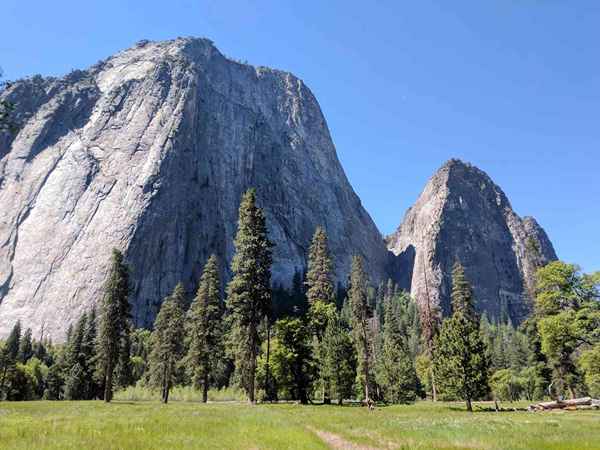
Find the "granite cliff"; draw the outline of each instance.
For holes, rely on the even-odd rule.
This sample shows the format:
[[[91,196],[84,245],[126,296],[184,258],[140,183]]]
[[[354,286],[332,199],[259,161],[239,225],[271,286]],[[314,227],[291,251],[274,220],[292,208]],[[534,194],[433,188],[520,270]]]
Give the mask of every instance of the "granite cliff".
[[[162,299],[182,280],[191,294],[205,260],[213,252],[220,256],[223,273],[227,277],[241,194],[249,187],[256,187],[260,204],[265,208],[274,249],[273,281],[289,286],[295,272],[303,269],[311,236],[318,225],[323,225],[328,233],[338,281],[345,282],[352,254],[362,254],[374,280],[385,279],[389,255],[382,237],[345,176],[317,101],[303,82],[290,73],[239,63],[223,56],[208,39],[179,39],[163,42],[142,42],[85,70],[73,72],[62,78],[35,77],[14,83],[0,95],[16,105],[15,118],[22,124],[17,135],[0,134],[0,336],[5,335],[18,318],[34,330],[61,340],[69,324],[100,299],[111,248],[121,248],[131,269],[131,299],[136,325],[150,324]]]
[[[534,288],[534,273],[537,268],[556,258],[554,249],[545,232],[532,217],[521,218],[513,211],[510,203],[503,191],[482,170],[454,158],[443,165],[429,181],[416,202],[407,212],[401,225],[396,232],[387,238],[388,248],[398,257],[397,272],[401,285],[410,292],[421,305],[428,301],[440,305],[444,313],[450,313],[451,269],[456,260],[464,266],[467,277],[473,286],[477,309],[494,318],[509,318],[517,324],[529,312],[531,296]]]

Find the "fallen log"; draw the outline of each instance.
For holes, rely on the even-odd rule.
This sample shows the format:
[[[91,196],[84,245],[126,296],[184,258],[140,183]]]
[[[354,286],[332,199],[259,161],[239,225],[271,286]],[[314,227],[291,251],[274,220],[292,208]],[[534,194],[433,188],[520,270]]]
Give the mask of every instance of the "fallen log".
[[[590,397],[584,397],[582,398],[544,402],[530,405],[529,410],[539,411],[541,410],[564,409],[574,410],[582,406],[590,406],[594,403],[599,401],[595,400]]]

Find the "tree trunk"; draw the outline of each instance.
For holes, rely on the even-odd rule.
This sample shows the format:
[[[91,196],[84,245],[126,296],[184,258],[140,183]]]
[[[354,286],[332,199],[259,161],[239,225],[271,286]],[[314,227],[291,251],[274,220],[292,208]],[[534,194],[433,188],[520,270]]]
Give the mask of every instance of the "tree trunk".
[[[267,319],[268,323],[267,324],[267,346],[266,355],[265,378],[265,392],[267,400],[272,400],[271,396],[270,381],[270,336],[271,328],[270,321],[271,320]]]
[[[255,383],[256,361],[256,334],[255,329],[251,330],[252,335],[251,340],[251,354],[249,370],[248,391],[248,397],[249,403],[254,404],[255,402]]]
[[[113,372],[113,368],[110,362],[105,366],[105,375],[104,398],[104,402],[109,403],[112,399],[112,388]]]
[[[435,374],[433,368],[433,366],[431,370],[432,390],[432,400],[433,402],[437,402],[437,390],[435,380]]]
[[[324,380],[323,393],[323,404],[331,404],[330,391],[330,383],[329,379],[325,379],[327,380]]]
[[[208,398],[209,380],[208,373],[209,372],[205,371],[203,382],[203,388],[202,401],[203,403],[207,403]]]
[[[468,412],[473,412],[471,400],[472,399],[468,398],[466,400],[466,407]]]

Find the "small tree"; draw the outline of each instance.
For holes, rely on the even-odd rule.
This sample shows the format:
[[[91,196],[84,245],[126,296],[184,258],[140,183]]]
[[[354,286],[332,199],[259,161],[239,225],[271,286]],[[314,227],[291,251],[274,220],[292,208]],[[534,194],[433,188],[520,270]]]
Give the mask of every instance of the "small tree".
[[[23,335],[20,340],[18,356],[18,361],[24,364],[33,356],[32,329],[28,328]]]
[[[150,356],[151,383],[161,388],[161,399],[163,403],[167,403],[175,374],[176,366],[183,354],[184,324],[184,316],[183,305],[185,301],[185,294],[183,286],[180,282],[175,288],[171,296],[168,296],[162,304],[159,312],[154,323],[154,330],[152,334],[152,350]]]
[[[377,382],[383,391],[385,400],[394,403],[411,403],[416,400],[418,388],[418,379],[412,358],[408,346],[408,336],[402,333],[399,319],[394,307],[395,296],[387,299],[385,305],[383,343],[383,347],[377,363]]]
[[[194,386],[202,388],[202,401],[206,403],[208,398],[208,391],[210,384],[211,373],[215,372],[224,356],[223,339],[223,305],[221,299],[221,291],[219,275],[218,261],[216,255],[211,255],[204,268],[200,281],[198,290],[187,314],[186,328],[189,341],[189,347],[187,355],[188,370]]]
[[[243,388],[246,392],[251,403],[255,402],[255,380],[258,354],[261,342],[259,327],[269,315],[271,308],[271,284],[272,245],[267,236],[266,220],[263,211],[257,207],[255,190],[251,189],[244,194],[239,209],[238,231],[234,243],[236,251],[232,263],[233,277],[227,287],[229,315],[231,323],[230,348],[235,360],[235,365]]]
[[[9,380],[16,369],[16,364],[19,352],[19,348],[21,335],[21,326],[20,321],[17,321],[2,348],[0,348],[0,400],[9,396],[8,388]]]
[[[488,390],[487,379],[487,363],[485,355],[485,347],[480,334],[479,320],[474,308],[471,288],[465,276],[463,267],[457,262],[452,271],[453,282],[452,299],[453,313],[451,317],[443,322],[442,329],[436,341],[436,356],[434,360],[434,369],[439,387],[446,396],[456,397],[465,400],[468,411],[472,411],[472,401],[486,394]]]
[[[330,382],[331,390],[333,395],[337,396],[338,402],[341,405],[344,399],[352,398],[353,394],[354,382],[356,378],[356,355],[352,340],[349,331],[345,326],[337,314],[328,322],[320,348],[321,376]]]

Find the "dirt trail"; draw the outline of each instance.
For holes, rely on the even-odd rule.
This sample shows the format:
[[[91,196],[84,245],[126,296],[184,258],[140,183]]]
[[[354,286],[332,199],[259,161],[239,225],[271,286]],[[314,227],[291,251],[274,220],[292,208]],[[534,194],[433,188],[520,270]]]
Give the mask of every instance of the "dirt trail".
[[[374,447],[359,445],[346,440],[340,436],[329,432],[324,431],[309,427],[308,429],[312,432],[316,434],[320,439],[333,449],[338,450],[381,450],[380,448]]]

